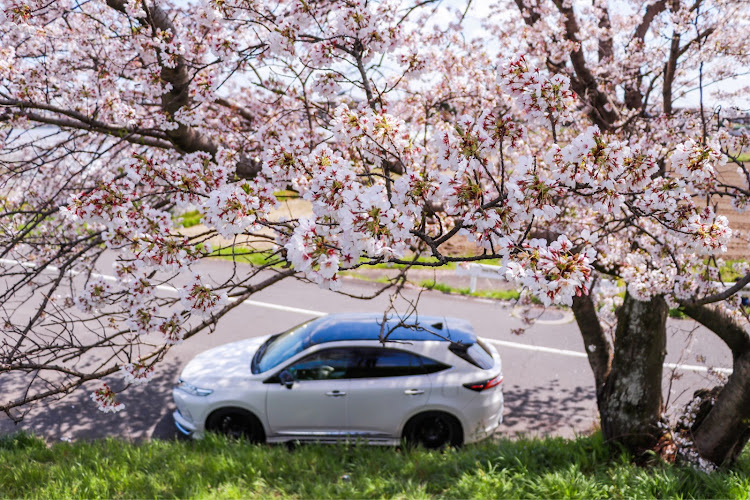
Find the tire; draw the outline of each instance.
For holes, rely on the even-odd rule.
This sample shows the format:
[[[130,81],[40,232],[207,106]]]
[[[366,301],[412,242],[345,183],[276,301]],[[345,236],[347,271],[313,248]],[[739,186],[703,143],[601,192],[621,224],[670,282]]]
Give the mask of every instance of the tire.
[[[206,422],[206,430],[222,434],[235,439],[244,439],[252,443],[261,443],[265,442],[265,434],[262,425],[255,415],[248,411],[240,408],[224,408],[215,411],[209,416]]]
[[[452,446],[457,447],[463,445],[463,431],[460,422],[453,416],[447,413],[438,411],[432,411],[419,414],[410,419],[405,426],[403,436],[407,444],[411,446],[421,446],[427,449],[438,449],[447,446]]]

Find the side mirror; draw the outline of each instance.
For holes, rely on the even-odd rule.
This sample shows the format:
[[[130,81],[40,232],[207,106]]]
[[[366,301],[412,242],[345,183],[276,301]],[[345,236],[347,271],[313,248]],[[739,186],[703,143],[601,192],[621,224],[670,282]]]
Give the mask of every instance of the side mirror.
[[[289,371],[285,369],[279,375],[280,383],[288,389],[292,389],[295,381],[293,375]]]

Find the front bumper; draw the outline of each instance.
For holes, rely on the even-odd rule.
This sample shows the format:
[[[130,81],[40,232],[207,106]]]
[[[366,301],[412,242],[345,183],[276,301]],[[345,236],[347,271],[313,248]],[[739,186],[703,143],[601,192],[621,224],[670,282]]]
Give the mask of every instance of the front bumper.
[[[195,425],[183,417],[179,410],[176,410],[173,414],[174,423],[178,430],[183,434],[187,436],[193,436],[196,430]]]

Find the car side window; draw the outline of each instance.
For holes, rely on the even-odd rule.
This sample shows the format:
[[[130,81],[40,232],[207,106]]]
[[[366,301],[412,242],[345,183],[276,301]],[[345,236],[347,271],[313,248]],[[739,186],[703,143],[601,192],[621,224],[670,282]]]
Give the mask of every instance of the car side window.
[[[348,378],[373,378],[392,377],[423,374],[425,372],[419,356],[408,352],[398,350],[381,348],[361,348],[353,351],[350,368],[347,374]]]
[[[423,369],[422,373],[426,374],[435,373],[447,369],[452,367],[450,366],[430,358],[422,356],[418,356],[422,364]]]
[[[294,363],[286,369],[297,381],[341,379],[346,377],[351,351],[347,349],[326,349],[310,355]]]

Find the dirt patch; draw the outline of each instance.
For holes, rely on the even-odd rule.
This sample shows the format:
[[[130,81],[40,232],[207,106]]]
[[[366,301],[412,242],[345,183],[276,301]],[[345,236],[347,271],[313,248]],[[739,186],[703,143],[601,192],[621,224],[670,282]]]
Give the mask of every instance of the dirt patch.
[[[206,241],[213,249],[230,248],[235,245],[254,250],[265,250],[276,247],[273,243],[273,239],[276,235],[270,230],[265,228],[252,235],[246,235],[242,234],[238,235],[233,239],[224,238],[218,235],[214,235]],[[280,205],[269,214],[269,220],[274,221],[297,218],[306,217],[312,215],[312,207],[310,202],[297,198],[292,198],[281,201]],[[209,229],[203,224],[197,225],[180,229],[180,233],[186,236],[191,237],[203,234]]]
[[[718,203],[718,213],[726,216],[729,220],[730,226],[733,232],[733,238],[728,246],[728,250],[724,258],[735,260],[742,260],[747,259],[750,253],[749,249],[750,225],[750,212],[738,213],[731,205],[731,200],[727,197],[721,197]],[[720,181],[730,185],[744,186],[746,183],[737,171],[737,166],[734,164],[728,164],[718,170],[717,174]]]

